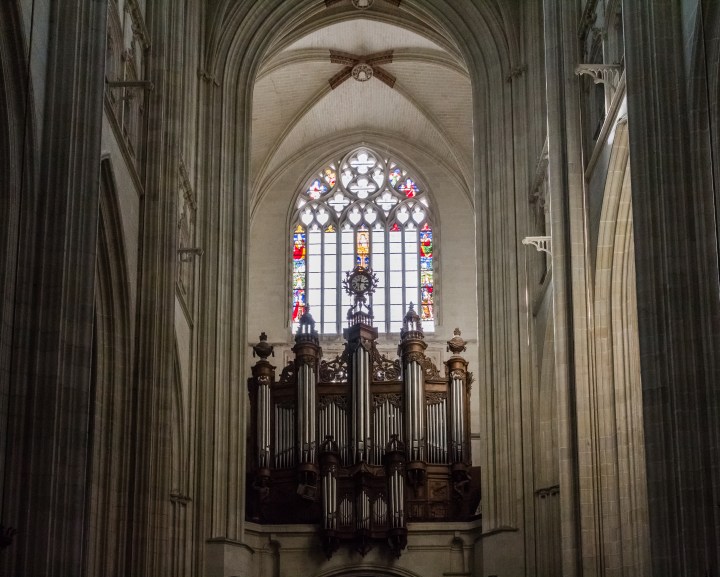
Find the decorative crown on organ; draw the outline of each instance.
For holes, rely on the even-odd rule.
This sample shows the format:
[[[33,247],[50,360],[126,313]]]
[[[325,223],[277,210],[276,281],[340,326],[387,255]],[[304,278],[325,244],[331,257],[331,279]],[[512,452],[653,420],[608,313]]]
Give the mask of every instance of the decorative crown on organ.
[[[466,349],[458,328],[449,343],[444,377],[425,353],[426,348],[421,319],[411,304],[405,316],[396,360],[379,353],[376,344],[378,333],[372,325],[373,314],[368,299],[377,286],[377,278],[369,268],[359,266],[347,273],[342,285],[355,298],[347,314],[348,326],[344,331],[345,350],[333,359],[323,360],[318,334],[309,308],[303,313],[295,338],[294,357],[276,378],[275,368],[267,359],[273,351],[264,332],[254,350],[259,357],[248,383],[252,406],[251,448],[248,465],[249,485],[247,508],[249,520],[264,523],[320,523],[324,551],[329,559],[344,541],[364,555],[376,544],[386,543],[397,557],[407,544],[407,521],[454,521],[472,518],[479,502],[479,474],[470,462],[469,399],[472,374],[467,371],[467,361],[459,354]]]

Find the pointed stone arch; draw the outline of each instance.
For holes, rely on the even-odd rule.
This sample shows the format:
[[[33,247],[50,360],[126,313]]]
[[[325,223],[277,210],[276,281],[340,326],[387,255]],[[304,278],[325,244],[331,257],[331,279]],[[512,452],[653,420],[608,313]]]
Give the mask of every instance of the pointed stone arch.
[[[484,523],[489,529],[514,530],[522,521],[522,508],[517,497],[521,490],[522,444],[516,424],[520,418],[520,389],[529,376],[529,359],[522,348],[524,304],[518,289],[525,284],[518,269],[523,213],[517,209],[516,195],[524,199],[528,184],[527,165],[515,154],[521,138],[514,131],[527,123],[523,108],[512,105],[525,99],[524,83],[513,81],[524,73],[519,61],[519,40],[507,23],[510,15],[495,0],[459,4],[425,0],[407,1],[407,10],[451,39],[458,47],[470,73],[473,96],[472,117],[474,140],[471,195],[475,205],[476,234],[478,315],[481,319],[478,349],[480,364],[477,374],[482,386],[473,400],[476,429],[487,442],[487,451],[480,456],[486,477],[483,486]],[[208,319],[224,319],[221,323],[210,322],[199,327],[199,378],[207,384],[207,406],[218,406],[215,431],[222,433],[211,467],[210,481],[203,491],[213,515],[209,523],[211,535],[242,541],[244,495],[241,426],[233,415],[244,414],[244,397],[230,384],[240,382],[246,373],[244,348],[248,342],[246,322],[248,262],[247,253],[250,213],[249,151],[253,85],[261,60],[282,32],[321,9],[319,1],[301,7],[277,0],[261,3],[220,2],[209,15],[209,35],[203,72],[202,105],[206,129],[200,140],[203,189],[216,191],[215,203],[206,209],[201,226],[206,262],[200,291]],[[227,403],[232,409],[229,414],[222,405]]]
[[[30,95],[31,86],[27,74],[27,60],[25,54],[25,40],[22,33],[21,15],[15,2],[1,2],[0,10],[0,127],[0,173],[2,177],[0,184],[0,400],[0,438],[5,438],[8,421],[8,404],[12,375],[11,359],[13,335],[15,296],[18,268],[21,208],[23,192],[29,190],[34,160],[33,156],[35,137],[34,112]],[[0,447],[0,501],[4,492],[5,442]]]
[[[129,503],[129,484],[131,463],[130,438],[132,427],[132,324],[126,251],[117,186],[109,157],[101,160],[98,238],[94,319],[91,398],[92,414],[90,426],[91,434],[88,514],[91,531],[86,563],[88,574],[121,575],[125,573],[126,543],[128,520],[124,513]]]
[[[594,422],[599,462],[593,468],[592,474],[597,476],[595,493],[596,515],[601,518],[604,563],[618,565],[624,575],[645,575],[649,569],[648,559],[647,508],[642,407],[642,388],[640,378],[636,287],[627,121],[621,120],[616,127],[605,188],[599,230],[594,292],[596,379],[590,400],[590,417]],[[613,475],[608,474],[607,467],[611,468]],[[620,561],[616,556],[619,549]]]

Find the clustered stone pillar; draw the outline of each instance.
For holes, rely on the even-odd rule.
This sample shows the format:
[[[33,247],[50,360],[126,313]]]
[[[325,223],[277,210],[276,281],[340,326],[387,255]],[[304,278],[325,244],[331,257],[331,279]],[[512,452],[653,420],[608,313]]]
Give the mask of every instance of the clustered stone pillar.
[[[705,113],[701,101],[710,93],[703,76],[718,66],[701,60],[717,41],[703,38],[703,17],[712,13],[715,2],[678,2],[674,0],[640,0],[624,3],[624,21],[635,260],[637,279],[638,321],[651,563],[651,575],[716,575],[720,573],[720,463],[717,443],[720,438],[720,364],[717,360],[720,347],[720,294],[716,216],[717,200],[710,171],[717,162],[710,151],[705,128],[698,131],[698,121]],[[703,54],[694,68],[683,56]],[[717,107],[717,92],[713,90],[711,106]]]

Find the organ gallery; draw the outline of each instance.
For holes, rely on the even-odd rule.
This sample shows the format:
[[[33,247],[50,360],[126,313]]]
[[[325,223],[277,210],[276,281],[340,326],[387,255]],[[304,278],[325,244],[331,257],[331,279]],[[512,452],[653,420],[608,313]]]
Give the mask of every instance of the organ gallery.
[[[377,350],[378,331],[374,326],[371,300],[377,281],[371,269],[358,266],[346,275],[343,285],[354,301],[347,313],[344,352],[334,358],[324,359],[318,333],[309,308],[301,317],[293,346],[294,359],[278,374],[269,359],[274,352],[264,332],[253,349],[258,358],[248,382],[251,405],[247,502],[248,519],[263,524],[318,523],[322,547],[328,558],[345,542],[364,556],[375,545],[384,544],[398,557],[407,544],[407,523],[415,521],[459,521],[474,518],[479,502],[479,468],[471,467],[469,409],[472,376],[462,355],[466,347],[459,328],[447,343],[448,357],[442,373],[425,353],[426,346],[421,319],[411,304],[404,318],[396,358],[389,358]]]

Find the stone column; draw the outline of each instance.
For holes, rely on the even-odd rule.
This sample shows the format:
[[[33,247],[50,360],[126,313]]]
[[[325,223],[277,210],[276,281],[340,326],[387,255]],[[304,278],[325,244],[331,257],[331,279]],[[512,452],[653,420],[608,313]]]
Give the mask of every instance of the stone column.
[[[166,0],[158,0],[147,4],[146,18],[151,44],[147,59],[147,79],[153,83],[155,89],[146,95],[147,129],[145,188],[141,208],[138,292],[136,384],[133,439],[134,467],[131,473],[134,481],[130,516],[132,536],[129,572],[138,575],[163,575],[169,566],[171,508],[170,463],[171,454],[170,427],[175,345],[174,320],[176,267],[177,263],[177,177],[179,170],[179,150],[182,90],[181,80],[182,16],[178,3]]]
[[[14,293],[14,316],[8,386],[7,436],[1,435],[0,444],[7,448],[2,503],[2,523],[18,529],[14,544],[0,554],[0,573],[6,575],[83,575],[88,528],[86,510],[89,491],[86,477],[89,466],[89,431],[92,405],[92,373],[93,317],[98,217],[100,150],[105,54],[106,1],[80,0],[38,7],[38,18],[47,18],[47,29],[31,56],[38,63],[45,63],[44,105],[28,100],[28,131],[33,131],[32,115],[43,115],[42,137],[36,149],[28,151],[36,160],[22,191]],[[0,19],[13,7],[10,2],[0,10]],[[27,53],[25,46],[17,54]]]
[[[552,248],[553,302],[555,358],[558,413],[561,531],[563,576],[599,574],[600,550],[597,519],[598,496],[592,483],[593,461],[590,381],[587,257],[584,187],[578,81],[574,76],[574,69],[579,61],[579,44],[576,33],[580,15],[576,4],[560,0],[544,0],[548,132],[548,163]],[[581,510],[583,499],[590,505]]]
[[[685,18],[692,20],[692,14],[681,14],[682,6],[692,7],[693,2],[680,3],[673,0],[639,0],[625,5],[626,62],[632,193],[637,280],[639,339],[645,432],[652,575],[716,575],[720,569],[720,527],[718,445],[720,434],[718,357],[720,352],[718,257],[716,229],[712,219],[714,205],[713,188],[699,177],[712,161],[690,137],[691,102],[686,87],[692,88],[691,70],[685,70],[684,46],[693,46],[692,25],[683,37]]]

